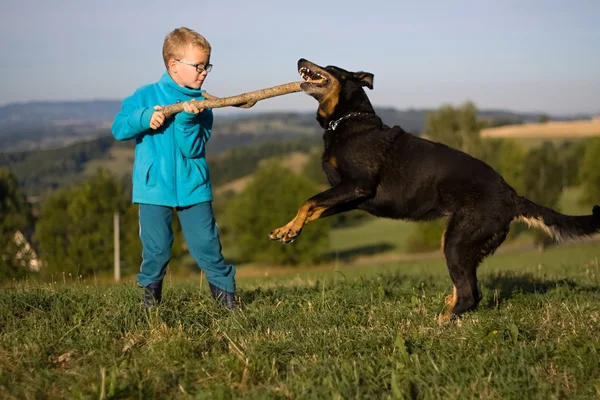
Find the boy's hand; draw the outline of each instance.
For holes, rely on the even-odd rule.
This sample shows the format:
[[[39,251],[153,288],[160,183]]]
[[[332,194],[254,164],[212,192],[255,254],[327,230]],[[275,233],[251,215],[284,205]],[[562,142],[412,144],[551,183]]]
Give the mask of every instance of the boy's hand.
[[[150,128],[154,130],[158,129],[159,127],[163,125],[165,118],[165,117],[162,111],[162,107],[158,105],[154,107],[155,112],[152,115],[150,123]]]
[[[190,102],[185,102],[183,103],[182,103],[184,111],[187,112],[196,114],[200,113],[204,111],[204,109],[200,109],[194,104]]]

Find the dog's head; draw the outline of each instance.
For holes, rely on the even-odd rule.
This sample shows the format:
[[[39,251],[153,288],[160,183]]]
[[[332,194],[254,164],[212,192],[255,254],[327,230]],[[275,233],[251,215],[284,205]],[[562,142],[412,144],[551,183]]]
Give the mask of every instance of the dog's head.
[[[322,67],[302,58],[298,62],[298,71],[305,81],[301,86],[302,90],[316,99],[319,103],[317,114],[317,120],[322,127],[326,128],[330,122],[354,112],[375,113],[363,88],[373,89],[374,74],[366,72],[351,72],[335,66]]]

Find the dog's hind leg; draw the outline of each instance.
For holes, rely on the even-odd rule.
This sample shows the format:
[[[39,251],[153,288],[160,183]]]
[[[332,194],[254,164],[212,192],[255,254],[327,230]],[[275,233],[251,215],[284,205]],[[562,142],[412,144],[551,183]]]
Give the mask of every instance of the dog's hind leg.
[[[477,279],[477,267],[486,256],[493,254],[506,238],[509,228],[509,222],[492,220],[481,215],[460,216],[456,215],[451,218],[443,238],[443,249],[449,271],[454,287],[452,296],[446,299],[449,308],[443,319],[449,319],[452,314],[457,315],[476,309],[482,298]]]

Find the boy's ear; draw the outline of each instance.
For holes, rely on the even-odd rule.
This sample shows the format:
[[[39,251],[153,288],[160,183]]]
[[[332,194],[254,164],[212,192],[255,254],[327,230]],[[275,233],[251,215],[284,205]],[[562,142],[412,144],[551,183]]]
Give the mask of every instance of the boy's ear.
[[[367,72],[360,71],[358,72],[353,73],[353,77],[358,80],[361,84],[362,86],[366,86],[367,87],[372,91],[373,87],[374,74]]]
[[[167,69],[170,71],[176,66],[177,62],[178,61],[174,61],[176,60],[172,58],[168,61],[167,65]]]

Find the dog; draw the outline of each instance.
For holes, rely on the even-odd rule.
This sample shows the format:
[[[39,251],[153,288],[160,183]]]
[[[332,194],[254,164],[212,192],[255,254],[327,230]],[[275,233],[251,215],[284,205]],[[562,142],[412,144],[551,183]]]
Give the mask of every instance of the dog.
[[[317,219],[355,209],[360,209],[378,217],[416,221],[427,221],[447,216],[448,222],[441,239],[442,249],[453,285],[453,294],[447,297],[448,311],[442,316],[447,319],[476,309],[482,297],[477,280],[477,268],[484,258],[493,254],[506,238],[513,220],[522,220],[532,227],[541,228],[557,241],[592,235],[600,231],[600,206],[594,206],[590,216],[569,216],[535,203],[520,195],[488,164],[454,148],[407,133],[399,126],[387,127],[376,114],[363,88],[373,89],[374,74],[366,72],[351,72],[335,66],[322,67],[302,58],[298,62],[298,71],[304,80],[300,88],[318,101],[317,121],[323,129],[324,151],[322,155],[322,166],[331,187],[307,200],[300,206],[296,215],[288,224],[271,232],[268,238],[288,243],[297,238],[306,224]]]

